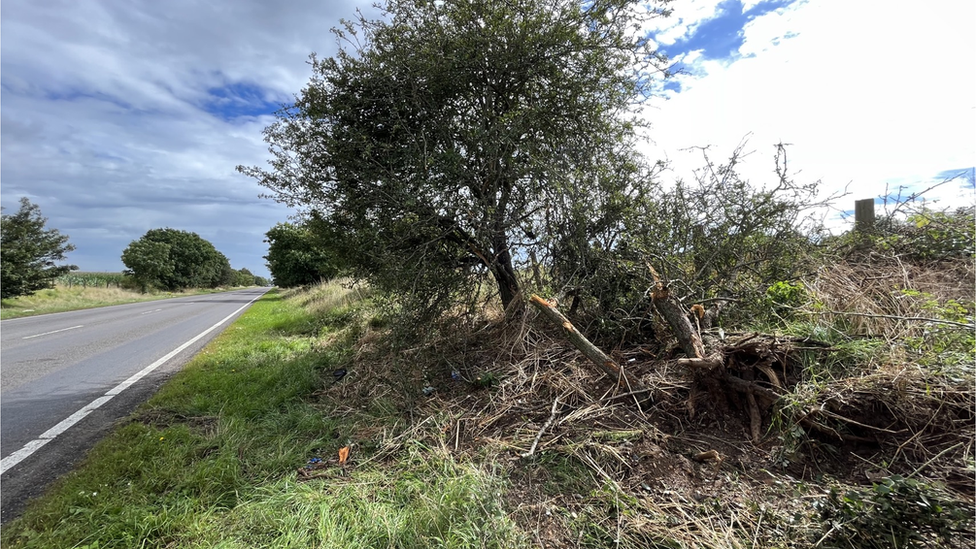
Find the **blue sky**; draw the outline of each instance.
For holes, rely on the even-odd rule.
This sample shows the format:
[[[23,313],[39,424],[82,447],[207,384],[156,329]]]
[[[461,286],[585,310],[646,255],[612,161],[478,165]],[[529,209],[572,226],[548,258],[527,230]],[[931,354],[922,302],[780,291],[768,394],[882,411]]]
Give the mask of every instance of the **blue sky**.
[[[233,266],[266,275],[264,233],[292,212],[260,195],[264,189],[233,170],[238,165],[262,165],[269,158],[260,131],[274,120],[270,113],[297,94],[309,78],[308,54],[331,55],[336,47],[329,29],[372,2],[227,0],[39,2],[35,0],[3,0],[0,8],[0,201],[9,213],[25,195],[76,245],[68,260],[88,271],[121,271],[120,251],[151,228],[168,227],[197,232],[228,256]],[[668,158],[677,177],[698,166],[701,157],[687,148],[710,145],[716,158],[726,157],[744,138],[751,153],[746,169],[755,182],[771,178],[773,143],[790,142],[790,164],[799,180],[821,180],[824,194],[847,187],[855,199],[882,195],[894,186],[927,186],[951,173],[965,173],[930,196],[944,204],[973,203],[972,167],[976,164],[976,52],[970,37],[976,9],[974,2],[937,0],[920,4],[900,1],[780,0],[675,0],[673,16],[646,29],[683,70],[645,112],[652,123],[646,151],[651,160]]]

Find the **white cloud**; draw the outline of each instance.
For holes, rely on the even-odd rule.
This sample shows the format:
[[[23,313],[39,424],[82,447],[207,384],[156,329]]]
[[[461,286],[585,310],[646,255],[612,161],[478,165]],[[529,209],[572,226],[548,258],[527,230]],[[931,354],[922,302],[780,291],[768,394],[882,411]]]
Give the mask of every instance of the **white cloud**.
[[[878,197],[892,181],[929,182],[942,170],[976,166],[976,53],[969,30],[976,17],[976,3],[943,0],[919,5],[906,2],[843,2],[836,0],[818,0],[771,12],[751,21],[744,29],[743,57],[730,63],[707,60],[695,61],[693,73],[707,76],[685,78],[683,91],[667,101],[657,101],[650,115],[656,154],[675,159],[679,170],[696,165],[699,157],[679,152],[682,148],[698,145],[714,145],[717,158],[725,157],[745,135],[751,133],[750,148],[757,151],[746,168],[756,181],[771,179],[773,143],[790,143],[790,166],[802,170],[801,181],[822,179],[824,191],[842,188],[850,182],[854,198]]]
[[[263,165],[268,156],[260,133],[272,118],[243,116],[229,120],[206,110],[213,88],[244,92],[245,98],[224,98],[225,103],[288,102],[309,80],[308,53],[332,54],[336,43],[329,29],[361,8],[370,13],[367,0],[270,2],[259,0],[213,2],[144,0],[67,2],[4,0],[2,21],[2,148],[2,205],[16,209],[18,196],[27,195],[40,205],[51,226],[69,234],[78,248],[68,259],[88,270],[119,270],[121,249],[150,228],[165,226],[196,231],[226,253],[235,267],[264,273],[262,233],[286,218],[289,210],[257,195],[263,191],[255,182],[234,172],[235,165]],[[714,144],[716,158],[722,158],[750,131],[751,147],[760,151],[748,164],[758,181],[772,173],[772,143],[791,142],[791,167],[803,169],[802,180],[822,178],[830,188],[853,182],[859,197],[883,194],[885,183],[923,180],[947,169],[974,166],[976,52],[969,35],[976,8],[971,1],[936,0],[921,6],[902,2],[848,2],[819,0],[799,2],[752,20],[743,30],[744,41],[735,60],[709,60],[697,50],[681,56],[690,73],[677,78],[684,88],[650,110],[657,155],[667,155],[681,165],[698,165],[698,155],[679,152],[685,146]],[[706,22],[721,16],[719,0],[686,0],[673,3],[673,17],[653,20],[657,42],[667,47],[690,37]]]
[[[31,0],[4,0],[2,24],[2,203],[15,211],[19,195],[31,197],[53,226],[69,236],[78,249],[67,258],[86,270],[121,270],[121,249],[149,229],[166,226],[200,233],[230,258],[232,266],[265,275],[263,233],[290,213],[285,207],[257,196],[264,190],[234,170],[236,165],[263,165],[268,156],[260,133],[272,120],[271,116],[225,118],[207,110],[213,88],[246,93],[245,99],[224,98],[223,103],[242,105],[247,101],[278,104],[290,101],[311,76],[307,58],[313,50],[329,56],[336,47],[330,30],[343,17],[354,18],[357,6],[369,13],[368,3],[351,0],[326,4],[310,0],[276,3],[254,0],[202,3],[188,0],[148,1],[39,2]]]
[[[723,0],[685,0],[668,5],[672,12],[671,17],[655,19],[648,29],[654,33],[657,42],[666,46],[673,44],[677,41],[690,35],[704,22],[715,17],[718,13],[718,8]]]

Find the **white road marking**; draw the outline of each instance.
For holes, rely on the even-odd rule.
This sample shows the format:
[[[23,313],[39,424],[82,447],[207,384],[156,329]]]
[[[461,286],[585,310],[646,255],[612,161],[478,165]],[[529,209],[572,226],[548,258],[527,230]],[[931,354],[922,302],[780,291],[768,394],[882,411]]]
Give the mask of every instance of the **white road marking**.
[[[154,362],[90,403],[43,433],[36,439],[29,442],[23,447],[0,460],[0,476],[31,455],[37,450],[80,421],[89,414],[181,352],[226,322],[256,300],[262,296],[259,295],[209,328]]]
[[[148,311],[140,313],[140,315],[143,315],[150,314],[161,311],[163,309],[154,309],[156,310]]]
[[[30,339],[47,335],[49,335],[66,331],[76,329],[83,327],[83,325],[80,325],[67,328],[30,336],[23,337],[22,339]]]

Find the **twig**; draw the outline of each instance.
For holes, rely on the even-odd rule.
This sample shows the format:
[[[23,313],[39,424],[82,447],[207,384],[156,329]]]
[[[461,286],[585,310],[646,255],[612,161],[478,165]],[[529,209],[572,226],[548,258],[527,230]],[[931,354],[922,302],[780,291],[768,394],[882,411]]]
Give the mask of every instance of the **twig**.
[[[910,474],[906,478],[911,478],[916,475],[921,471],[931,464],[936,460],[945,454],[957,448],[963,444],[963,442],[961,442],[943,450],[923,464]]]
[[[648,389],[641,389],[641,390],[626,392],[627,393],[615,394],[611,395],[600,398],[599,402],[605,402],[615,400],[632,396],[644,394],[651,391]]]
[[[862,423],[856,421],[830,411],[822,407],[821,407],[813,411],[815,412],[850,424],[877,431],[897,435],[905,431],[906,429],[899,431],[895,431]]]
[[[677,359],[677,364],[709,370],[719,367],[725,362],[721,354],[717,352],[703,358],[687,358]]]
[[[557,395],[553,403],[550,416],[543,426],[541,428],[537,434],[528,452],[521,455],[522,458],[526,458],[533,455],[544,432],[550,426],[554,420],[556,415],[559,398]]]
[[[832,314],[854,316],[877,318],[883,318],[896,320],[913,321],[920,321],[944,324],[956,326],[969,329],[976,329],[976,324],[970,324],[947,320],[922,317],[908,317],[892,315],[866,313],[850,312],[827,310],[829,311],[802,311],[806,313],[823,315]]]

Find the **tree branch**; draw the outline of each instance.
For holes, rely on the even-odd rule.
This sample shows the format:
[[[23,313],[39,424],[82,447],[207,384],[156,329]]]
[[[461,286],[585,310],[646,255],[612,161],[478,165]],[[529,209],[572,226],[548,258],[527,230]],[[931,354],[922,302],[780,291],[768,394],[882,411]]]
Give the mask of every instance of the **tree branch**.
[[[630,378],[618,364],[594,345],[574,327],[572,323],[551,304],[537,295],[532,294],[531,301],[552,323],[563,328],[568,339],[592,362],[605,373],[609,376],[616,379],[619,386],[633,392],[650,392],[634,379]]]

